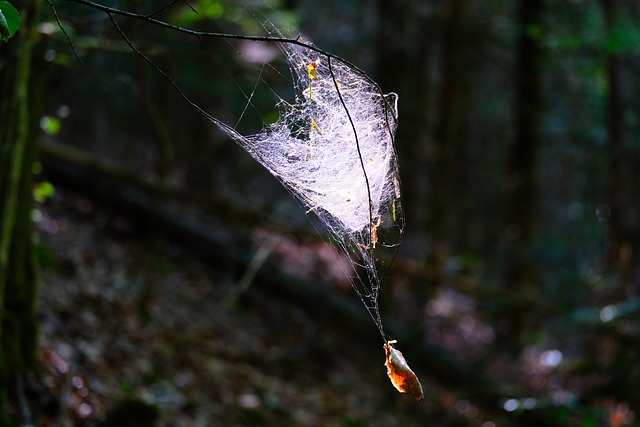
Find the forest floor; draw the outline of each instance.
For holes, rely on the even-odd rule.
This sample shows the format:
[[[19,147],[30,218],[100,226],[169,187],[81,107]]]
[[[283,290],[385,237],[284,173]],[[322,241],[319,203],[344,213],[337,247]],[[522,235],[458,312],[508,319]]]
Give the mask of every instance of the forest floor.
[[[387,379],[382,342],[372,321],[370,336],[354,333],[348,319],[328,319],[324,315],[255,281],[241,294],[235,293],[242,273],[223,264],[210,265],[193,251],[146,226],[75,193],[58,187],[55,196],[35,210],[42,275],[39,313],[43,378],[55,409],[34,413],[37,426],[168,427],[232,426],[439,426],[499,427],[521,425],[503,410],[482,408],[455,386],[437,383],[437,372],[423,372],[430,360],[415,361],[408,350],[405,355],[422,381],[426,399],[419,402],[397,392]],[[516,363],[507,363],[498,356],[487,357],[493,334],[475,313],[473,305],[461,295],[443,289],[427,306],[429,340],[470,362],[483,358],[483,368],[492,378],[517,386],[534,397],[517,405],[569,398],[585,384],[561,370],[559,351],[530,346]],[[617,416],[621,421],[602,425],[620,426],[634,419],[628,408],[611,401],[609,409],[599,412],[602,418]],[[351,288],[334,289],[355,300]],[[301,256],[302,249],[292,246],[287,250]]]
[[[217,271],[157,232],[141,232],[128,218],[114,214],[76,194],[62,190],[36,213],[41,261],[43,266],[39,312],[41,328],[41,355],[47,387],[61,404],[55,418],[42,416],[37,425],[95,426],[111,412],[109,420],[115,425],[114,410],[122,402],[147,403],[137,410],[147,422],[153,419],[156,408],[160,426],[419,426],[430,420],[444,427],[457,417],[446,413],[454,398],[432,384],[422,381],[429,398],[418,403],[394,390],[385,375],[383,348],[377,354],[359,348],[360,337],[351,337],[313,317],[304,308],[263,290],[256,282],[229,308],[221,304],[236,281],[229,273]],[[129,425],[147,426],[138,419]],[[135,417],[135,408],[127,417]]]

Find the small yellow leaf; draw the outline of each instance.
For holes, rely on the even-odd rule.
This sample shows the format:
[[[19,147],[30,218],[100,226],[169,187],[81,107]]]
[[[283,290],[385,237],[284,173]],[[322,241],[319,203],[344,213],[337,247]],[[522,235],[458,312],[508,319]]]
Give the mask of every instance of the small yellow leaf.
[[[317,80],[317,64],[314,60],[314,62],[312,62],[307,66],[309,77],[310,79]]]

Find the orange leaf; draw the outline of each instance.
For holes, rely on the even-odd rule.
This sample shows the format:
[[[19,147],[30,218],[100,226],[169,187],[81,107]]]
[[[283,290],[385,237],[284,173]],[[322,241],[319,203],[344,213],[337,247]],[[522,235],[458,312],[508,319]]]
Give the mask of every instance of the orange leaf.
[[[395,349],[392,345],[396,341],[389,341],[384,344],[384,348],[386,353],[386,360],[385,365],[387,368],[387,374],[395,388],[401,393],[405,393],[413,397],[417,400],[424,398],[422,387],[418,379],[407,363],[401,352]]]

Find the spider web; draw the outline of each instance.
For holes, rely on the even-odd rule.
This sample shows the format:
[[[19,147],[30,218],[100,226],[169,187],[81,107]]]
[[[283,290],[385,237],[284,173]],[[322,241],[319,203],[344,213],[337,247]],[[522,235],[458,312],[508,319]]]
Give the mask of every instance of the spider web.
[[[401,202],[400,180],[394,140],[397,123],[397,95],[393,93],[385,95],[376,83],[355,66],[302,40],[300,36],[287,38],[267,19],[262,22],[270,37],[265,38],[216,33],[203,33],[174,26],[153,18],[157,12],[150,15],[138,15],[92,3],[92,7],[99,9],[107,14],[114,27],[132,50],[169,81],[185,100],[243,148],[257,161],[273,174],[310,214],[315,215],[323,223],[336,246],[350,259],[351,270],[346,272],[354,289],[378,327],[383,339],[387,343],[379,311],[378,298],[382,278],[396,254],[404,230],[404,217]],[[205,36],[251,40],[278,41],[290,68],[295,96],[290,102],[278,97],[277,106],[280,114],[278,120],[255,134],[245,136],[205,111],[189,98],[171,78],[131,42],[115,19],[115,15],[134,17],[196,36],[200,39]],[[173,0],[160,10],[173,5]],[[246,99],[250,105],[252,95]]]
[[[278,29],[267,20],[264,26],[273,37],[265,38],[193,31],[157,20],[153,16],[178,2],[173,0],[150,15],[140,15],[93,3],[89,5],[106,13],[114,27],[129,47],[167,80],[188,103],[230,137],[281,182],[306,210],[307,214],[316,216],[325,226],[334,243],[349,259],[351,269],[346,273],[354,289],[374,321],[383,339],[386,356],[387,375],[398,390],[419,399],[423,399],[423,391],[419,381],[400,352],[393,348],[394,340],[387,340],[379,311],[379,295],[382,279],[396,254],[403,234],[404,224],[398,164],[394,143],[398,114],[396,93],[384,94],[376,83],[355,66],[296,37],[284,38]],[[201,39],[206,36],[257,41],[280,41],[279,47],[284,53],[291,71],[294,99],[287,101],[277,96],[278,120],[255,134],[245,136],[205,111],[189,98],[171,78],[132,43],[114,18],[115,14],[133,17],[168,28],[188,33]],[[238,120],[242,119],[261,79],[259,75],[250,95],[246,95],[247,103]]]
[[[382,277],[396,253],[404,229],[404,217],[401,203],[400,180],[394,138],[397,125],[397,95],[393,93],[385,95],[375,83],[357,68],[342,60],[317,50],[314,45],[299,39],[300,44],[283,43],[279,45],[285,55],[291,71],[295,97],[289,101],[281,99],[277,102],[279,117],[276,122],[263,128],[259,133],[245,136],[215,118],[213,123],[228,135],[279,180],[305,209],[307,214],[316,216],[323,223],[334,243],[351,260],[351,270],[346,272],[354,289],[376,324],[382,336],[386,340],[379,311],[378,299]]]

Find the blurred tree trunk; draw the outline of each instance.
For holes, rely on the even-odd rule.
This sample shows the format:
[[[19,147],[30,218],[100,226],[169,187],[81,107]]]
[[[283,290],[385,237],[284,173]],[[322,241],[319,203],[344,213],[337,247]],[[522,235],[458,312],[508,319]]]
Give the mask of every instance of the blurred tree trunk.
[[[32,168],[36,155],[35,132],[38,118],[35,112],[39,107],[33,101],[41,96],[41,90],[34,90],[32,71],[37,34],[37,27],[33,21],[39,9],[40,0],[26,2],[21,12],[22,24],[18,36],[0,47],[0,56],[4,59],[0,69],[0,93],[2,101],[0,105],[0,260],[0,308],[2,315],[0,326],[0,425],[26,425],[30,421],[24,418],[28,414],[23,387],[25,374],[33,371],[35,364],[35,353],[37,342],[37,327],[35,307],[38,272],[32,240],[33,229],[31,220],[33,175]]]
[[[377,56],[377,80],[382,88],[395,90],[399,96],[399,126],[396,138],[401,172],[405,180],[403,184],[403,203],[411,208],[405,211],[414,233],[424,226],[424,210],[427,206],[425,182],[428,182],[426,160],[431,84],[429,80],[429,67],[433,36],[429,33],[433,27],[428,10],[420,0],[403,0],[396,2],[382,0],[378,1],[378,19],[381,20]],[[424,307],[428,298],[428,286],[422,281],[411,282],[412,307],[402,307],[403,321],[413,326],[413,335],[423,337]],[[383,292],[387,293],[383,300],[392,301],[390,286],[382,286]]]
[[[606,260],[606,270],[618,276],[620,280],[618,291],[613,297],[619,300],[639,296],[638,284],[640,275],[640,211],[639,196],[640,160],[638,150],[627,144],[627,124],[625,120],[628,114],[628,108],[625,101],[625,58],[616,43],[619,36],[622,23],[620,19],[627,11],[620,0],[602,0],[601,4],[607,28],[606,53],[606,74],[608,86],[607,99],[607,140],[610,159],[608,174],[608,202],[610,211]],[[608,351],[614,356],[607,362],[600,361],[599,369],[607,373],[609,380],[603,388],[602,393],[617,396],[620,400],[628,402],[632,410],[636,412],[640,410],[640,397],[638,390],[640,371],[637,367],[637,362],[640,355],[640,342],[611,330],[613,336]],[[629,322],[638,322],[638,314],[628,317]],[[597,338],[602,343],[602,335]]]
[[[432,187],[431,210],[429,226],[433,239],[433,251],[436,258],[442,258],[436,254],[443,249],[445,253],[451,250],[458,251],[467,249],[468,221],[463,220],[468,216],[467,148],[468,108],[470,87],[469,80],[469,68],[468,60],[471,56],[468,42],[466,38],[465,23],[466,2],[462,0],[446,0],[443,5],[444,17],[443,40],[440,63],[441,67],[437,101],[438,109],[438,122],[435,129],[435,140],[432,156],[431,179]]]
[[[639,271],[638,261],[640,261],[640,223],[637,199],[638,189],[634,179],[638,166],[638,158],[626,146],[625,118],[627,113],[625,106],[623,82],[623,59],[620,52],[616,51],[615,35],[619,24],[617,20],[621,13],[621,6],[619,0],[601,0],[608,34],[606,58],[606,69],[608,86],[607,103],[607,137],[610,155],[608,190],[610,215],[607,248],[607,258],[606,267],[609,272],[620,274],[623,283],[628,284]]]
[[[542,34],[543,0],[521,0],[519,4],[518,40],[516,46],[515,137],[509,148],[506,170],[505,238],[506,246],[505,269],[503,280],[503,289],[506,293],[504,303],[498,316],[497,341],[506,350],[516,355],[521,349],[528,324],[528,318],[537,300],[540,285],[536,281],[534,265],[530,253],[537,211],[538,192],[537,173],[537,164],[541,135],[542,103],[542,76],[541,67],[542,53],[541,40]]]
[[[467,39],[469,32],[465,22],[467,7],[463,0],[447,0],[442,3],[441,11],[443,22],[439,67],[439,80],[436,99],[437,111],[433,142],[429,150],[428,166],[431,197],[429,199],[430,210],[427,223],[430,244],[427,249],[426,264],[429,281],[434,291],[440,286],[443,280],[444,265],[453,252],[458,253],[468,249],[468,219],[467,145],[468,111],[470,84],[470,60],[472,56]]]
[[[424,164],[426,149],[428,124],[430,115],[431,83],[428,78],[433,36],[433,25],[427,12],[421,11],[421,0],[402,0],[395,2],[380,0],[378,4],[378,16],[381,21],[378,44],[376,78],[383,90],[394,90],[399,96],[400,123],[397,136],[397,147],[401,161],[401,172],[407,177],[412,176],[411,182],[403,187],[403,199],[407,201],[406,205],[416,207],[407,212],[408,216],[413,217],[412,223],[421,226],[424,221],[420,209],[426,205],[424,183],[428,181]]]
[[[619,54],[607,47],[606,60],[606,74],[608,87],[607,98],[607,140],[611,157],[609,172],[609,205],[611,212],[607,250],[607,269],[611,271],[619,271],[621,262],[621,250],[623,245],[621,232],[622,224],[621,219],[623,200],[622,184],[623,176],[622,169],[624,145],[624,109],[621,83],[621,59]],[[608,34],[610,38],[615,27],[615,17],[619,10],[619,2],[615,0],[601,0]]]

